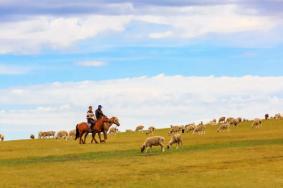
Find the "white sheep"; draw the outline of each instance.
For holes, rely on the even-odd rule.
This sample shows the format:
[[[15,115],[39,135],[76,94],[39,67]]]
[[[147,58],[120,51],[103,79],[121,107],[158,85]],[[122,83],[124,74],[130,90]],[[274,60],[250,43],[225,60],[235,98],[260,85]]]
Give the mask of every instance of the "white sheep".
[[[70,130],[68,134],[69,136],[69,138],[75,138],[76,134],[76,130],[74,129],[75,130]]]
[[[172,135],[171,139],[168,144],[167,147],[168,149],[174,144],[178,145],[176,147],[176,149],[180,148],[178,147],[183,145],[183,143],[182,139],[181,134],[175,134],[173,135]]]
[[[58,132],[57,131],[56,139],[61,139],[62,138],[66,140],[68,137],[68,132],[63,130]]]
[[[134,131],[130,129],[127,129],[124,131],[129,133],[130,132],[134,132]]]
[[[142,131],[144,128],[144,126],[142,125],[140,125],[136,127],[135,131],[137,132],[138,131]]]
[[[217,130],[217,132],[222,132],[226,130],[229,131],[230,124],[228,123],[222,123],[224,124],[220,124]]]
[[[118,133],[118,129],[116,127],[112,127],[109,129],[109,133],[108,134],[112,135],[116,135]]]
[[[161,147],[161,151],[164,152],[164,148],[165,144],[164,145],[165,139],[165,138],[161,136],[152,136],[154,137],[150,137],[146,139],[144,143],[141,147],[141,152],[145,152],[143,151],[146,150],[146,153],[150,147],[151,150],[152,146],[159,146]]]
[[[179,133],[180,132],[184,133],[185,130],[185,126],[181,125],[170,125],[170,129],[168,133],[168,134]]]
[[[185,125],[185,132],[187,132],[187,133],[194,130],[196,126],[194,123],[192,124]]]
[[[253,121],[252,126],[252,128],[258,128],[262,126],[262,121],[258,118],[257,118]]]
[[[205,125],[203,125],[202,121],[200,124],[195,127],[195,129],[194,129],[192,134],[198,133],[200,135],[205,134]]]

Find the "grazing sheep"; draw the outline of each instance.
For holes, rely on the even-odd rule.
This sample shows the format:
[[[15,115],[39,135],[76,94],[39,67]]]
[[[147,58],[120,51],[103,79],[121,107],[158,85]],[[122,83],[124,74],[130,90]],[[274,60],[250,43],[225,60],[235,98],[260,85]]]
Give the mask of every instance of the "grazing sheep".
[[[42,139],[46,138],[46,134],[47,136],[46,132],[42,132],[42,131],[38,133],[38,139]]]
[[[181,134],[177,133],[179,134],[174,134],[171,138],[171,139],[168,144],[167,147],[167,149],[171,149],[169,148],[174,144],[176,144],[176,149],[178,149],[180,145],[181,147],[183,144],[183,143],[182,139]]]
[[[70,130],[68,134],[69,136],[69,138],[75,138],[76,134],[76,130],[74,129],[75,130]]]
[[[194,123],[192,124],[185,125],[185,132],[187,133],[194,130],[196,127],[196,125]]]
[[[235,127],[239,124],[239,120],[238,119],[230,118],[231,119],[227,119],[227,123],[231,124],[229,125],[231,126],[235,126]]]
[[[153,126],[151,126],[147,129],[153,132],[155,132],[156,128]]]
[[[229,131],[230,124],[228,123],[222,123],[224,124],[220,124],[217,130],[217,132],[222,132],[226,130]]]
[[[218,123],[224,123],[226,119],[225,117],[220,117],[218,121]]]
[[[205,134],[205,125],[203,125],[202,121],[200,124],[195,127],[195,129],[194,129],[192,134],[198,133],[200,135]]]
[[[36,138],[35,137],[32,133],[30,136],[30,140],[31,138],[32,140]]]
[[[130,129],[126,129],[125,133],[126,132],[134,132],[134,131]]]
[[[4,141],[4,135],[0,134],[0,141]]]
[[[281,119],[282,119],[282,117],[280,113],[276,113],[278,114],[275,114],[274,119],[278,119],[276,120]]]
[[[171,134],[180,132],[184,133],[185,131],[185,126],[181,125],[172,125],[171,124],[170,129],[168,134]]]
[[[150,137],[146,139],[144,143],[141,147],[141,152],[145,152],[143,151],[146,150],[146,153],[150,147],[151,150],[152,146],[159,146],[161,147],[161,151],[164,152],[164,148],[165,144],[164,145],[165,139],[165,138],[161,136],[152,136],[154,137]]]
[[[238,123],[241,123],[242,122],[242,118],[240,117],[237,118]]]
[[[135,131],[137,132],[138,131],[142,131],[144,128],[144,126],[142,125],[140,125],[136,127]]]
[[[265,114],[265,120],[268,120],[269,118],[269,114]]]
[[[118,129],[115,127],[111,127],[109,130],[108,134],[112,135],[116,135],[118,133]]]
[[[145,134],[148,135],[153,135],[154,131],[151,129],[147,129],[149,130],[145,130]]]
[[[252,128],[257,128],[262,127],[262,121],[258,118],[257,118],[253,121],[252,126]]]
[[[68,132],[63,130],[58,132],[57,131],[56,139],[61,139],[62,138],[66,140],[68,137]]]

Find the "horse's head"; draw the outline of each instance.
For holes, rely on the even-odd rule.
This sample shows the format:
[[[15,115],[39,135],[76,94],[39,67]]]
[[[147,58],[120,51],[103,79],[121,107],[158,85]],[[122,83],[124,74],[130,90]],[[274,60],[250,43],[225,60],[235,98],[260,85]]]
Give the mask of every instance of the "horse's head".
[[[118,125],[116,126],[120,126],[119,119],[116,117],[112,117],[110,120],[112,123]]]

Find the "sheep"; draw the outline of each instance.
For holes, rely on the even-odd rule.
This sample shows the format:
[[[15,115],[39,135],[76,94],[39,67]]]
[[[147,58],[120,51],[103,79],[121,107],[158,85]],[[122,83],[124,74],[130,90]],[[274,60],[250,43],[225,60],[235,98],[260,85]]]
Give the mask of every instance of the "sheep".
[[[205,125],[203,125],[202,121],[200,124],[195,127],[195,129],[194,129],[192,134],[198,133],[200,135],[205,134]]]
[[[217,125],[217,121],[218,120],[214,119],[212,120],[207,124],[210,125]]]
[[[144,126],[142,125],[140,125],[136,127],[135,131],[137,132],[138,131],[142,131],[144,128]]]
[[[31,138],[32,140],[36,138],[35,137],[32,133],[30,136],[30,140]]]
[[[153,135],[154,131],[151,129],[147,129],[149,130],[145,130],[145,134],[148,135]]]
[[[42,132],[42,131],[38,133],[38,139],[42,139],[46,138],[46,134],[47,136],[46,132]]]
[[[229,131],[230,124],[228,123],[222,123],[224,124],[220,124],[217,130],[217,132],[223,132],[225,130]]]
[[[265,114],[265,120],[268,120],[269,118],[269,114]]]
[[[147,129],[153,132],[157,129],[153,126],[151,126]]]
[[[258,128],[262,126],[262,121],[258,118],[257,118],[253,121],[252,126],[252,128]]]
[[[179,134],[174,134],[171,138],[171,139],[168,144],[167,147],[167,149],[170,149],[171,146],[176,143],[177,145],[176,144],[176,149],[178,149],[180,145],[181,147],[183,144],[183,143],[182,139],[181,134],[177,133]]]
[[[226,119],[225,117],[220,117],[218,121],[218,123],[224,123]]]
[[[196,126],[194,123],[192,124],[185,125],[185,132],[187,133],[194,130]]]
[[[276,113],[278,114],[275,114],[274,119],[282,119],[282,117],[280,113]]]
[[[134,131],[130,129],[126,129],[125,132],[134,132]]]
[[[170,125],[170,129],[168,133],[169,134],[181,132],[184,133],[185,129],[185,126],[181,125]]]
[[[165,151],[164,149],[165,143],[164,145],[165,139],[165,138],[161,136],[152,136],[154,137],[149,137],[145,140],[144,144],[141,146],[141,150],[142,154],[146,149],[146,154],[149,148],[151,149],[153,145],[154,146],[159,146],[161,147],[161,151],[163,152]]]
[[[228,118],[226,122],[230,124],[230,126],[235,126],[235,127],[239,124],[239,120],[237,119],[232,118]]]
[[[68,137],[68,132],[63,130],[58,132],[57,131],[56,139],[58,139],[62,138],[66,140]]]
[[[115,127],[111,127],[108,134],[112,135],[116,135],[118,131],[119,130]]]
[[[4,141],[4,135],[2,134],[0,134],[0,141]]]
[[[70,137],[75,138],[76,132],[75,128],[74,130],[69,131],[68,136],[69,134],[69,138],[72,138]]]

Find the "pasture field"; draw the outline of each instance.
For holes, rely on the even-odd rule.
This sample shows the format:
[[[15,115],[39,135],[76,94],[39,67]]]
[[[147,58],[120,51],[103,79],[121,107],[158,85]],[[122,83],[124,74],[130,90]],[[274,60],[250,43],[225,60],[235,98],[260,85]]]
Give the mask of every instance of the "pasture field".
[[[231,128],[230,132],[216,133],[216,126],[207,127],[206,135],[199,136],[188,133],[183,133],[184,147],[178,150],[174,148],[161,154],[159,147],[154,148],[152,152],[147,154],[140,153],[140,146],[144,141],[147,135],[140,133],[120,133],[115,136],[110,136],[106,144],[90,144],[90,140],[84,145],[79,145],[77,141],[51,140],[25,140],[0,142],[0,187],[82,187],[121,187],[125,188],[132,187],[207,187],[211,188],[232,187],[257,187],[269,187],[276,188],[283,187],[283,120],[269,120],[263,122],[263,127],[258,129],[251,129],[250,122],[241,123],[239,127]],[[167,135],[168,129],[156,130],[155,135],[165,136],[167,143],[171,137]]]

